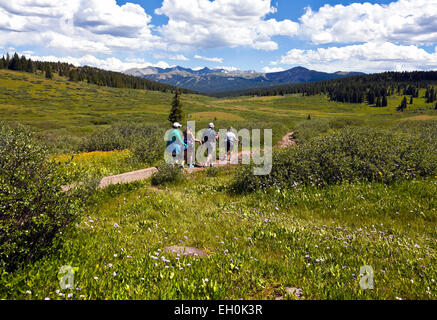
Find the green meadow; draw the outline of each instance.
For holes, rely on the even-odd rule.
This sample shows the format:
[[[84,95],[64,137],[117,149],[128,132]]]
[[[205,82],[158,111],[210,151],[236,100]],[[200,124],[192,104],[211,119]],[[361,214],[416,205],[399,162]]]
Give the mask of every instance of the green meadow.
[[[0,299],[104,300],[135,299],[352,299],[437,299],[437,173],[400,179],[389,183],[378,181],[343,181],[323,186],[304,184],[294,187],[277,185],[251,192],[236,192],[232,187],[241,169],[239,165],[184,174],[176,182],[153,186],[150,180],[113,186],[90,193],[76,220],[56,237],[56,246],[42,257],[22,264],[14,270],[0,269]],[[135,159],[135,150],[121,150],[86,152],[81,149],[81,143],[100,130],[110,130],[119,122],[153,124],[166,129],[169,124],[167,120],[173,95],[168,93],[100,87],[83,83],[73,83],[59,77],[49,80],[39,75],[0,70],[0,118],[5,123],[20,123],[31,127],[39,141],[52,145],[60,140],[72,146],[58,146],[49,156],[57,162],[69,164],[68,170],[79,169],[100,177],[148,167],[154,164]],[[414,135],[432,131],[437,125],[437,110],[420,97],[403,112],[395,112],[404,96],[389,97],[389,106],[385,108],[331,102],[324,96],[247,97],[219,99],[200,95],[182,95],[182,101],[187,120],[195,120],[198,131],[213,120],[219,128],[272,128],[276,144],[286,133],[295,132],[297,142],[303,144],[345,128],[369,128],[388,129]],[[164,252],[164,248],[171,246],[193,247],[205,251],[205,257],[191,257]],[[365,291],[360,286],[361,266],[371,266],[374,271],[374,289]],[[74,267],[74,288],[60,288],[60,268],[66,265]],[[302,296],[290,295],[285,288],[302,288]]]

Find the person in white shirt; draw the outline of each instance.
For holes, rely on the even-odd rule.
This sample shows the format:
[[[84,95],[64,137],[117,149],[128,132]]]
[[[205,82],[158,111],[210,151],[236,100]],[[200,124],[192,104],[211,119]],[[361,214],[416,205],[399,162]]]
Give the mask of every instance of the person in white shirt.
[[[234,132],[232,130],[234,129],[231,127],[229,127],[226,134],[226,156],[228,160],[227,161],[229,162],[231,157],[232,151],[233,151],[235,142],[239,142],[239,140],[236,136]]]
[[[216,142],[219,138],[219,134],[214,130],[215,126],[213,123],[210,123],[208,129],[204,131],[203,138],[203,142],[207,147],[208,152],[208,156],[205,164],[204,165],[205,168],[210,166],[213,167],[216,161]]]

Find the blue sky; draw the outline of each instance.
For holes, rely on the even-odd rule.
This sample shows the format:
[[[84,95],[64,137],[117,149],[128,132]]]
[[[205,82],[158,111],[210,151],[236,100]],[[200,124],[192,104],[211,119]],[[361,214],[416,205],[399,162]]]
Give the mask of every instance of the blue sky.
[[[177,65],[194,68],[208,67],[213,68],[222,67],[234,69],[268,72],[284,70],[299,65],[312,69],[329,72],[348,71],[378,72],[388,70],[437,70],[437,0],[324,1],[320,0],[291,1],[287,0],[178,0],[17,0],[12,1],[0,0],[0,50],[4,52],[18,52],[39,60],[68,61],[78,65],[89,65],[119,71],[135,67],[157,66],[166,67]]]

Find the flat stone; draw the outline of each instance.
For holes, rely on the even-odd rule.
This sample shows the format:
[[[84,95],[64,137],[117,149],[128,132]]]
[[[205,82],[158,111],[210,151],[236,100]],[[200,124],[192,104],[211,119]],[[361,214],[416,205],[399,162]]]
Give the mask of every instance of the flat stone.
[[[151,168],[145,169],[127,173],[122,174],[103,178],[100,182],[99,188],[103,189],[110,185],[120,184],[124,184],[147,179],[153,176],[158,170],[155,166]]]
[[[199,249],[191,247],[177,246],[170,246],[172,247],[168,247],[164,248],[164,252],[170,253],[183,255],[195,257],[202,257],[206,256],[206,253],[203,251]]]

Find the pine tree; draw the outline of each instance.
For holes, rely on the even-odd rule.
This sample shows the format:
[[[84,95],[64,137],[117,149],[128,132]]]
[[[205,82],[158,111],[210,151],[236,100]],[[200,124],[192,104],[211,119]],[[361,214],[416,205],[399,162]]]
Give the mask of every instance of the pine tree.
[[[436,111],[437,109],[437,104],[436,102],[435,109]]]
[[[77,82],[79,80],[79,76],[77,71],[76,69],[72,69],[69,73],[69,81],[72,81]]]
[[[413,103],[413,96],[411,96],[410,101],[410,105],[414,104]]]
[[[33,73],[34,71],[33,64],[31,59],[30,58],[27,62],[26,70],[25,71],[29,73]]]
[[[180,100],[180,96],[181,94],[179,90],[176,90],[175,95],[172,102],[172,107],[171,112],[168,119],[171,123],[178,122],[183,122],[184,115],[183,114],[182,105]]]
[[[436,97],[435,98],[435,93],[434,88],[431,88],[428,93],[428,91],[427,90],[428,95],[427,98],[426,103],[432,103],[434,102]]]
[[[399,111],[403,112],[407,107],[407,99],[405,96],[404,99],[402,101],[400,106],[398,106],[397,111]]]
[[[49,66],[46,68],[45,77],[48,79],[52,79],[53,77],[52,72],[50,67]]]
[[[367,95],[367,100],[369,105],[373,105],[375,102],[375,95],[373,90],[369,90],[368,94]]]
[[[376,107],[381,107],[382,105],[381,101],[381,97],[378,97],[376,103]]]
[[[16,71],[21,70],[21,62],[17,53],[15,53],[12,59],[9,64],[9,68],[10,70],[14,70]]]
[[[388,102],[387,97],[388,96],[384,95],[382,101],[382,107],[387,107],[388,106]]]

